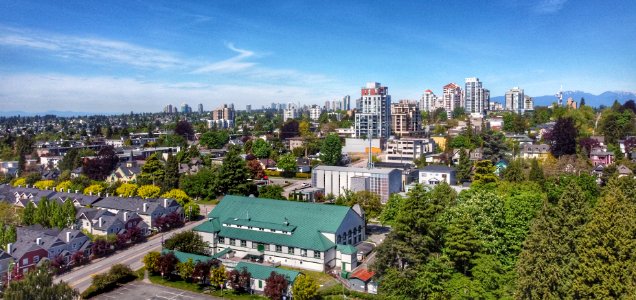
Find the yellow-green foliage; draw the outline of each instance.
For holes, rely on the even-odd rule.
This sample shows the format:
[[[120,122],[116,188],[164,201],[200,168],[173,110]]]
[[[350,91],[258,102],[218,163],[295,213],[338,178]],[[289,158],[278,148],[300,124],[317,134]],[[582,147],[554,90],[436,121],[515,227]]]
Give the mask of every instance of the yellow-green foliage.
[[[137,195],[142,198],[155,198],[159,197],[161,191],[160,187],[153,185],[146,185],[139,187],[137,190]]]
[[[138,188],[139,187],[135,184],[129,183],[123,183],[116,189],[116,193],[118,196],[127,197],[134,196]]]
[[[72,182],[69,180],[66,181],[63,181],[59,183],[56,187],[56,190],[59,191],[65,191],[71,188]]]
[[[83,192],[86,195],[96,195],[104,190],[104,187],[101,185],[97,184],[93,184],[85,188]]]
[[[34,186],[35,187],[42,190],[48,189],[52,188],[55,184],[56,183],[52,180],[40,180],[35,183]]]
[[[26,179],[24,178],[20,178],[16,179],[13,183],[14,188],[15,187],[22,186],[24,187],[26,184]]]
[[[160,198],[164,198],[175,199],[180,205],[184,206],[183,205],[191,200],[190,198],[183,190],[179,189],[173,189],[168,192],[164,193]]]

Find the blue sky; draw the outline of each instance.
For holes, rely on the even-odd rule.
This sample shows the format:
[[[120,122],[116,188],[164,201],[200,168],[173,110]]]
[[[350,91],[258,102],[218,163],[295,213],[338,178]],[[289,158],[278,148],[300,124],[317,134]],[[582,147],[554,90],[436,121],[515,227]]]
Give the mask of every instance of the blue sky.
[[[369,81],[377,81],[388,86],[393,99],[420,99],[423,90],[431,89],[439,95],[443,85],[453,81],[462,85],[465,77],[479,77],[495,97],[514,86],[520,86],[530,95],[554,94],[562,84],[565,90],[582,90],[596,94],[609,90],[636,91],[636,1],[541,0],[521,1],[194,1],[0,1],[0,109],[31,111],[61,110],[96,112],[160,111],[165,104],[202,103],[207,110],[224,103],[234,103],[239,109],[250,103],[255,108],[275,102],[323,103],[346,95],[359,96],[359,88]]]

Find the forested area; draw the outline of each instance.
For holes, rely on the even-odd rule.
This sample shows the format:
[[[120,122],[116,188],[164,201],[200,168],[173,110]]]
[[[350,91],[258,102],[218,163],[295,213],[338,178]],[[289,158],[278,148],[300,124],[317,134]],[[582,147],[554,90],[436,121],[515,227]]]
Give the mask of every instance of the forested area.
[[[606,187],[600,188],[591,176],[564,175],[542,180],[516,182],[500,181],[484,184],[478,183],[458,194],[446,185],[439,185],[430,191],[419,185],[409,192],[407,197],[392,196],[380,218],[384,222],[392,225],[392,231],[378,250],[376,263],[373,267],[380,277],[380,295],[390,299],[507,299],[618,298],[636,293],[636,180],[628,177],[610,179]]]

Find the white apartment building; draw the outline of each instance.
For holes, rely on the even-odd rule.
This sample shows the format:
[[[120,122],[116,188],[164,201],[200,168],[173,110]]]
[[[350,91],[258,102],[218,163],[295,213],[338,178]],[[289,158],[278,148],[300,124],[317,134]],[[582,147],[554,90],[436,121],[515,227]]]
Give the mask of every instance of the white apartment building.
[[[477,77],[471,77],[465,79],[465,88],[463,92],[464,103],[464,107],[467,114],[484,114],[485,111],[489,109],[490,95],[489,90],[483,88],[482,84]]]
[[[312,105],[310,109],[309,108],[310,115],[310,119],[313,121],[318,121],[322,112],[322,108],[318,105]]]
[[[391,97],[388,93],[388,87],[381,86],[381,84],[376,82],[368,82],[361,90],[361,97],[359,111],[356,113],[354,126],[355,130],[355,136],[359,138],[366,137],[376,138],[381,137],[385,138],[389,136],[391,132]]]
[[[294,103],[288,103],[286,107],[283,112],[283,118],[284,122],[287,122],[288,120],[295,119],[300,117],[300,115],[299,111],[297,107]]]
[[[525,107],[525,101],[524,90],[518,87],[514,87],[505,93],[505,110],[512,111],[519,114],[523,114]]]
[[[432,139],[422,138],[404,138],[400,139],[391,139],[387,141],[387,147],[385,156],[383,161],[395,163],[412,163],[423,155],[434,153],[435,149],[435,143]]]
[[[451,117],[453,110],[457,107],[463,107],[462,90],[457,84],[453,83],[449,83],[443,87],[443,107],[446,111],[448,117]]]
[[[438,99],[438,97],[429,89],[427,89],[422,96],[422,97],[419,104],[420,111],[432,112],[434,111],[439,107],[443,107],[443,99]]]

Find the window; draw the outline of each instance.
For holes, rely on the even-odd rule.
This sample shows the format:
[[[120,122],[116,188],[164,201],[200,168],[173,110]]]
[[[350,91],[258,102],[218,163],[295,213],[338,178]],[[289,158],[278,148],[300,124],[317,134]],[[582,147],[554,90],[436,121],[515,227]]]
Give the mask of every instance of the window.
[[[240,242],[240,246],[243,247],[247,247],[247,243],[246,240],[241,240]]]
[[[295,248],[293,247],[288,247],[288,254],[293,254],[291,255],[295,254]]]
[[[264,231],[264,228],[259,228],[260,231]]]
[[[321,252],[319,251],[314,251],[314,258],[321,258]]]
[[[257,249],[258,244],[255,242],[251,242],[252,248],[253,249]]]
[[[33,263],[38,263],[39,261],[39,256],[34,256],[33,261],[35,262]]]
[[[27,265],[28,263],[28,258],[24,258],[23,261],[22,265]]]
[[[275,251],[280,253],[281,251],[282,253],[282,246],[280,245],[275,245]]]
[[[307,257],[307,250],[305,249],[301,249],[301,256],[303,257]]]
[[[274,229],[270,229],[270,232],[276,232],[276,230]]]
[[[248,226],[248,230],[249,228],[250,230],[254,228],[252,226]]]
[[[228,244],[232,245],[235,245],[235,239],[231,238],[230,239],[230,243]]]

